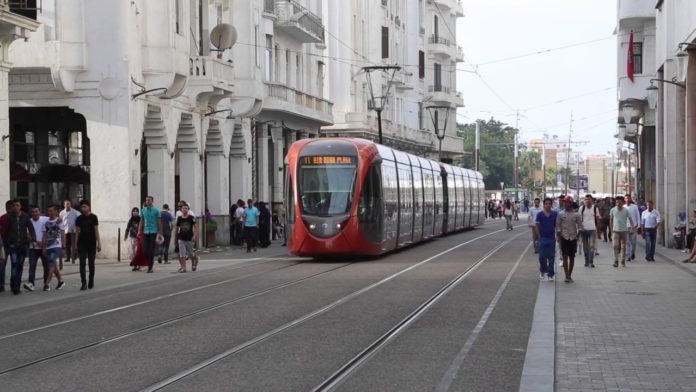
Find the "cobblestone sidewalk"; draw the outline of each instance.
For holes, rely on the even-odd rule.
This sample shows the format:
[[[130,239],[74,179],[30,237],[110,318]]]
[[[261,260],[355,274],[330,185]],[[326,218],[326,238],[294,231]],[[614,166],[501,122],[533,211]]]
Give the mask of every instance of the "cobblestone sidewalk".
[[[595,269],[584,268],[583,256],[578,255],[572,285],[557,281],[556,301],[556,391],[696,391],[696,276],[688,272],[692,267],[678,266],[674,259],[670,263],[664,258],[679,255],[664,248],[656,257],[657,262],[649,263],[643,260],[644,248],[639,246],[635,261],[627,263],[627,268],[614,268],[610,243],[600,243],[600,256],[595,257]]]

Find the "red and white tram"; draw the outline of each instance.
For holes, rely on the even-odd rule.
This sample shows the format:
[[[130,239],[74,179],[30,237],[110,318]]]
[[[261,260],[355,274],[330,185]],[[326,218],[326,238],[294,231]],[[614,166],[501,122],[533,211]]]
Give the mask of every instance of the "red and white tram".
[[[362,139],[336,138],[316,138],[298,141],[291,146],[286,159],[287,169],[285,200],[289,252],[299,256],[355,255],[378,255],[437,236],[477,226],[485,222],[483,176],[478,172],[437,162],[412,155]]]

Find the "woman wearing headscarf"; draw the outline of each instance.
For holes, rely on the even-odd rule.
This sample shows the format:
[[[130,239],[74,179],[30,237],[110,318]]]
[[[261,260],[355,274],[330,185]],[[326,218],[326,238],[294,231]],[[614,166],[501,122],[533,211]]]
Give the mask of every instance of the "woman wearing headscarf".
[[[264,248],[265,248],[271,245],[270,235],[271,225],[271,214],[265,202],[259,202],[260,219],[259,220],[259,245]]]

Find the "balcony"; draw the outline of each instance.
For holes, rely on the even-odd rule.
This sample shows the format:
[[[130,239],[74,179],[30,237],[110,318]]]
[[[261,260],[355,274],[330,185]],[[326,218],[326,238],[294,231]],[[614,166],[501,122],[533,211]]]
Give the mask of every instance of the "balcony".
[[[433,104],[442,105],[452,104],[458,107],[463,107],[464,104],[461,92],[457,92],[446,86],[438,85],[431,85],[427,87],[430,98],[429,102],[430,100]]]
[[[454,46],[453,44],[453,49],[455,61],[458,62],[465,62],[463,48],[460,46]]]
[[[450,10],[452,6],[452,1],[454,0],[434,0],[434,2],[440,9],[443,12]]]
[[[431,35],[428,40],[429,45],[428,46],[429,53],[437,55],[447,56],[451,56],[451,48],[452,42],[448,39],[439,36]]]
[[[641,100],[645,100],[647,96],[647,92],[646,90],[650,85],[649,79],[656,77],[654,75],[644,74],[635,74],[633,83],[625,76],[620,76],[618,79],[619,84],[618,89],[618,101],[623,101],[635,99]]]
[[[211,86],[229,92],[233,92],[235,76],[233,63],[222,60],[215,57],[207,56],[196,56],[189,59],[189,71],[190,81],[192,85],[205,86]]]
[[[288,34],[297,40],[304,43],[324,43],[324,28],[321,17],[309,11],[305,8],[299,6],[293,1],[275,1],[275,9],[276,21],[275,26],[278,31]]]
[[[464,13],[463,9],[462,0],[453,0],[454,2],[454,4],[452,10],[455,13],[456,17],[464,17]]]
[[[275,118],[286,119],[293,117],[297,117],[315,122],[320,126],[333,124],[333,117],[332,113],[333,103],[324,99],[317,97],[311,95],[289,87],[282,83],[270,82],[265,82],[266,92],[263,103],[262,116],[265,118]],[[276,112],[279,114],[275,115],[271,112]]]
[[[275,10],[275,0],[264,0],[264,7],[263,12],[265,16],[270,16],[274,18],[276,13]]]
[[[41,11],[42,5],[42,0],[1,0],[0,2],[4,5],[9,7],[10,12],[20,15],[33,20],[37,20],[38,15]]]
[[[404,72],[397,72],[394,77],[392,84],[397,90],[410,90],[414,89],[413,78],[413,74]]]

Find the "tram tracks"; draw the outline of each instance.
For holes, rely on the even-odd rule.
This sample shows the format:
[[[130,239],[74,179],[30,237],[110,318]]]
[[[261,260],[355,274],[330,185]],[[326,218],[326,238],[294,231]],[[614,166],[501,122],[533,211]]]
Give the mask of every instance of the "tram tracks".
[[[76,346],[18,364],[0,370],[0,378],[9,375],[14,372],[41,364],[76,353],[112,343],[188,319],[204,313],[209,312],[283,289],[335,271],[348,266],[354,263],[347,263],[337,267],[267,288],[250,293],[212,305],[204,307],[154,323],[105,338]],[[99,316],[161,300],[200,289],[208,288],[291,267],[303,263],[294,263],[269,270],[260,271],[213,283],[193,289],[185,290],[118,307],[39,327],[0,336],[0,340],[40,331],[59,325],[63,325],[73,322]],[[482,239],[502,232],[504,230],[495,230],[495,231],[482,235],[450,248],[409,267],[365,289],[340,302],[345,302],[402,274],[463,246],[473,243]],[[245,348],[250,347],[268,338],[265,333],[247,344]],[[310,319],[323,312],[320,312],[310,317],[304,318],[299,324]],[[286,324],[281,327],[292,328]],[[283,332],[277,328],[272,331]],[[324,312],[330,310],[324,308]],[[337,303],[333,307],[341,304]]]
[[[279,290],[299,284],[306,281],[335,271],[346,267],[354,263],[351,262],[323,271],[267,288],[259,290],[215,304],[200,308],[190,312],[160,321],[103,339],[77,346],[5,369],[0,370],[0,377],[15,371],[32,366],[91,348],[116,342],[123,339],[169,325],[182,320],[188,319],[201,314],[235,304],[270,293]],[[294,265],[290,265],[278,269],[288,268]],[[241,279],[250,276],[245,276],[236,278]],[[257,275],[260,273],[256,273],[252,275]],[[161,296],[164,298],[168,296]]]
[[[302,262],[297,262],[290,264],[266,270],[258,271],[211,283],[154,297],[149,299],[98,311],[67,319],[47,324],[37,327],[9,333],[0,336],[0,342],[7,339],[12,338],[77,322],[140,306],[198,291],[234,282],[241,280],[276,271],[302,264]],[[234,270],[251,266],[255,266],[279,260],[287,260],[287,258],[271,258],[261,262],[236,266],[229,269]]]
[[[462,247],[504,231],[504,229],[482,235],[447,249],[411,265],[380,280],[342,297],[320,308],[306,314],[213,356],[167,378],[142,389],[142,391],[158,391],[175,384],[225,359],[240,353],[261,343],[301,325],[346,303],[365,293],[385,284],[406,273],[424,265],[438,258]],[[400,331],[405,329],[423,313],[430,308],[429,302],[435,303],[455,286],[467,277],[489,258],[515,239],[526,233],[522,232],[497,245],[476,261],[463,272],[441,289],[425,303],[420,305],[408,318],[414,316],[412,321],[406,321],[409,325],[403,325],[403,321],[390,330]],[[390,342],[392,338],[386,336],[389,332],[384,335]],[[369,346],[365,352],[370,352]]]

